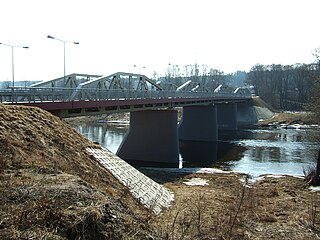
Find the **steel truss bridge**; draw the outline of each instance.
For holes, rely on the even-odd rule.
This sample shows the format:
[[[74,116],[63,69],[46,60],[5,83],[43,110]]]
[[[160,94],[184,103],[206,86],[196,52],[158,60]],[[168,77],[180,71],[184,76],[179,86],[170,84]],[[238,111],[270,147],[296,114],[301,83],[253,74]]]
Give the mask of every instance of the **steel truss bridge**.
[[[156,82],[143,75],[123,72],[118,72],[108,76],[81,74],[72,74],[55,79],[34,84],[29,87],[17,87],[5,89],[0,89],[0,102],[4,104],[14,104],[40,107],[53,113],[61,117],[70,117],[84,115],[92,115],[115,112],[134,111],[149,109],[180,107],[194,105],[208,105],[216,103],[245,101],[252,98],[250,92],[246,89],[237,88],[237,89],[215,84],[213,81],[205,83],[196,82],[189,80],[180,86],[167,82]]]

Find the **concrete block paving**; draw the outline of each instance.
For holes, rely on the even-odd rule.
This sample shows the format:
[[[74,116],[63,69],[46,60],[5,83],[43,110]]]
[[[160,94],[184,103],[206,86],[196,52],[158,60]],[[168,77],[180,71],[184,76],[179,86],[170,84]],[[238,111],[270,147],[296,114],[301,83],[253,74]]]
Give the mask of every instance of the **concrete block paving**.
[[[87,152],[91,155],[98,161],[116,177],[122,184],[128,188],[133,196],[141,203],[148,208],[152,210],[156,214],[160,213],[163,208],[169,207],[171,203],[174,199],[174,194],[168,189],[154,181],[145,175],[123,160],[108,150],[104,148],[86,148]]]

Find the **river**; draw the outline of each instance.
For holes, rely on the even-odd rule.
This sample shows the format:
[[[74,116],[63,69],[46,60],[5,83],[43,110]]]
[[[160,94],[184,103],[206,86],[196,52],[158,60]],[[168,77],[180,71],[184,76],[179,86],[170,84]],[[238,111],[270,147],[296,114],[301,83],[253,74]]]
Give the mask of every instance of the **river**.
[[[275,128],[253,129],[240,130],[231,134],[225,132],[219,133],[219,141],[213,143],[184,141],[180,143],[180,157],[179,168],[187,168],[211,167],[240,172],[247,173],[254,177],[264,174],[279,174],[300,175],[304,175],[304,170],[314,166],[319,146],[319,141],[320,131],[319,127],[307,128],[303,126],[302,127],[286,129],[287,128]],[[73,124],[73,127],[84,136],[94,142],[97,142],[115,154],[126,133],[128,126],[126,123],[109,123],[99,124],[85,123]]]

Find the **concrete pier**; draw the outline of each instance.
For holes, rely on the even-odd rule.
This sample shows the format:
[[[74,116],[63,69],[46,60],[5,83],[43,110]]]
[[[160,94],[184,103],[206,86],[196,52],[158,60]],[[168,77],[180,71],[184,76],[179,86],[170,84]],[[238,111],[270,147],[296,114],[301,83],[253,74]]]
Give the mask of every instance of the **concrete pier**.
[[[218,113],[218,122],[219,130],[230,130],[234,131],[237,130],[237,104],[235,103],[221,103],[219,104],[218,105],[217,111]]]
[[[178,135],[177,124],[177,110],[146,110],[148,111],[130,112],[130,127],[116,154],[124,160],[146,166],[153,166],[158,164],[178,166],[179,160]]]
[[[217,109],[215,105],[208,106],[193,106],[183,107],[183,116],[182,121],[179,126],[179,140],[200,141],[218,141],[217,113]]]

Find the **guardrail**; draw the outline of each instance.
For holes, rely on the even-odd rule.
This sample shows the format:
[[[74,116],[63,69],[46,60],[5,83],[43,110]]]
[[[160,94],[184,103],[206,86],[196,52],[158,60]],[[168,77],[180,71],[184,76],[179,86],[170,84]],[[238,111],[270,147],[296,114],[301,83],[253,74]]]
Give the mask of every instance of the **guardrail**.
[[[16,88],[4,89],[0,89],[0,102],[9,104],[25,102],[27,103],[44,102],[53,102],[57,101],[61,102],[80,101],[88,101],[111,100],[121,100],[144,99],[178,98],[193,98],[220,97],[251,98],[251,94],[244,91],[232,92],[200,92],[168,91],[160,90],[162,91],[154,90],[141,91],[135,90],[102,90],[87,88],[42,88],[26,87],[20,88],[14,87]]]

